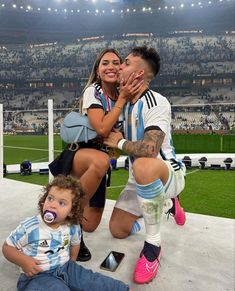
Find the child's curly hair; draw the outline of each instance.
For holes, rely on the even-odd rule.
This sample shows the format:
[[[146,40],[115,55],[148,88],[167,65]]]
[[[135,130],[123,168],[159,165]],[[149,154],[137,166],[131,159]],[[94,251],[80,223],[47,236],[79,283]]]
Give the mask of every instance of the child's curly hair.
[[[79,224],[82,222],[83,216],[84,193],[79,180],[75,178],[70,175],[66,176],[62,175],[59,175],[56,177],[49,183],[43,188],[43,193],[38,203],[38,208],[42,217],[43,217],[43,206],[46,199],[51,188],[53,187],[57,187],[61,189],[66,189],[71,191],[73,195],[72,203],[72,207],[71,211],[72,215],[66,219],[65,223],[74,224]]]

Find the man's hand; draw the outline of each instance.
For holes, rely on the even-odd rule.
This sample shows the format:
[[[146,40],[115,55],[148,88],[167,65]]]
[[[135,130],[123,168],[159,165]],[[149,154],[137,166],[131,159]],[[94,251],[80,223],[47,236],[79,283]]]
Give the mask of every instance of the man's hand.
[[[149,157],[154,158],[158,155],[165,136],[165,134],[162,130],[149,130],[145,132],[143,140],[135,141],[131,141],[125,140],[125,141],[122,146],[122,150],[128,154],[129,155],[136,157]],[[116,132],[111,132],[109,136],[104,141],[105,144],[111,147],[116,148],[118,143],[123,137],[121,133],[116,130],[114,131]]]
[[[35,275],[43,271],[39,266],[41,264],[40,261],[37,260],[29,256],[25,256],[24,259],[21,264],[21,267],[25,274],[25,275],[30,277]]]
[[[103,140],[104,144],[113,148],[117,148],[117,145],[120,140],[124,138],[121,132],[116,129],[113,130],[115,131],[110,132],[109,136]]]

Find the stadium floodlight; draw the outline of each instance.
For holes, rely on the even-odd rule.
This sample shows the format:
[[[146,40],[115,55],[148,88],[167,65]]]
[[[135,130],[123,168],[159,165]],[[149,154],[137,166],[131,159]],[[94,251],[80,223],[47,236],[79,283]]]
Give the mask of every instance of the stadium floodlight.
[[[158,7],[159,12],[161,9],[161,7]]]
[[[196,5],[193,3],[192,2],[191,7],[194,7]]]
[[[202,157],[198,160],[199,162],[201,170],[202,169],[204,169],[206,165],[207,159],[206,157]]]
[[[182,161],[185,165],[187,169],[190,169],[192,166],[192,159],[188,156],[184,156],[182,160]]]
[[[169,8],[166,6],[163,8],[166,10]]]
[[[184,8],[184,4],[183,3],[179,5],[181,6],[179,7]]]
[[[228,170],[231,168],[231,163],[232,165],[233,159],[229,157],[227,158],[223,161],[225,165],[225,169]]]
[[[128,12],[130,12],[130,9],[128,8],[125,10]]]
[[[1,7],[5,7],[5,4],[2,4]]]
[[[16,4],[13,4],[12,6],[13,8],[17,8]]]

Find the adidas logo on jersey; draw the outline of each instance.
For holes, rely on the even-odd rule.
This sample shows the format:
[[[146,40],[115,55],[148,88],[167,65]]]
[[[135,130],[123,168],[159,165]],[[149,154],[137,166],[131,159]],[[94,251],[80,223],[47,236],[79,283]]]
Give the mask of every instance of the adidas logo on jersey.
[[[48,247],[49,246],[46,240],[45,240],[38,245],[41,247]]]

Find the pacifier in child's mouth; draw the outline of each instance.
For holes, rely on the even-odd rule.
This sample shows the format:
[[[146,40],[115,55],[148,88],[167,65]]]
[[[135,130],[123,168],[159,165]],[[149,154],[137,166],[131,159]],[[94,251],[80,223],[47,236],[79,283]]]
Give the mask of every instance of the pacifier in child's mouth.
[[[50,223],[51,223],[55,220],[57,216],[55,212],[47,210],[45,211],[44,212],[43,217],[45,222]]]

